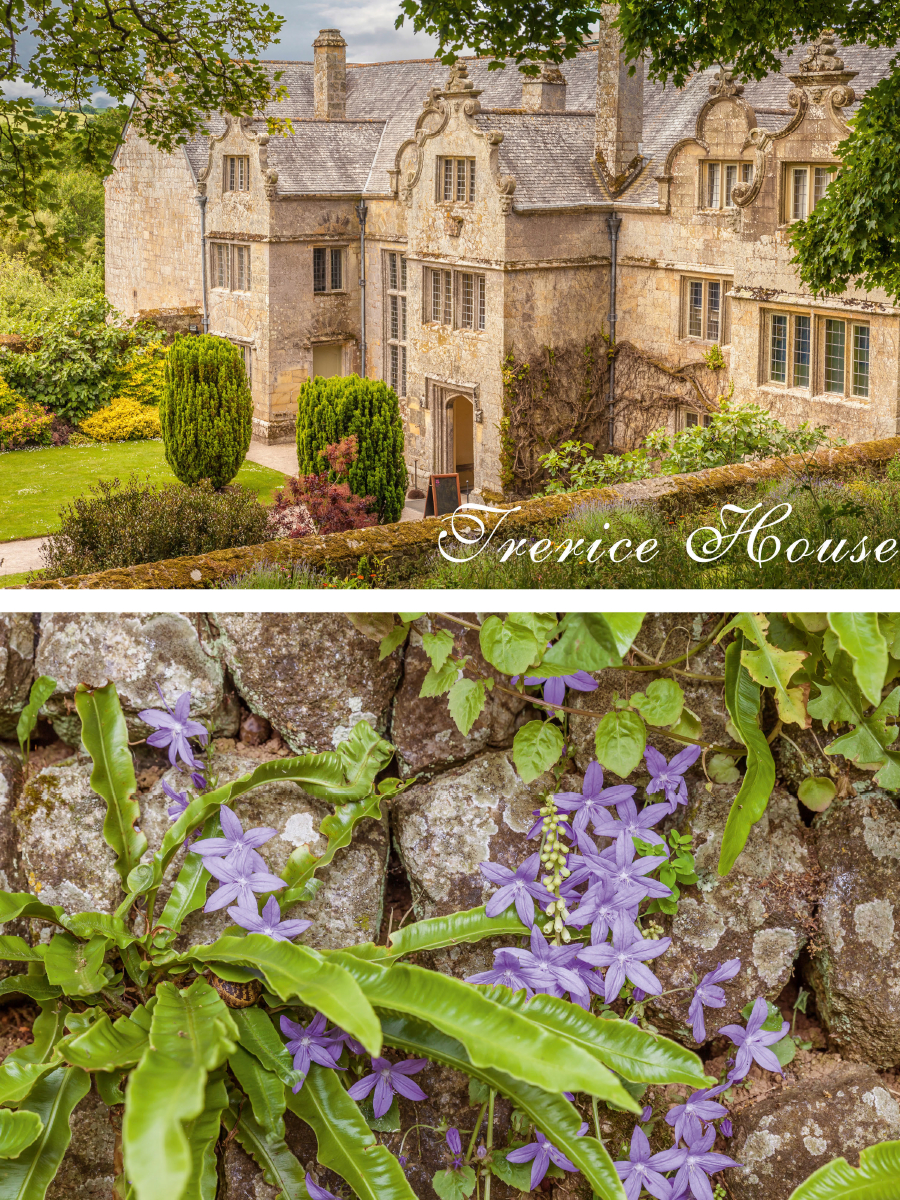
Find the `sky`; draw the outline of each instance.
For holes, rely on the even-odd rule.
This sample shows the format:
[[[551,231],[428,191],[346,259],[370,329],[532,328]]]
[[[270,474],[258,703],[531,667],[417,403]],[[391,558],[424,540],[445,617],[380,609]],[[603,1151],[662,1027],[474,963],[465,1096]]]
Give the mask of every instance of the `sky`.
[[[397,31],[393,25],[400,11],[399,0],[273,0],[267,0],[270,8],[286,18],[279,42],[271,44],[262,54],[262,58],[311,61],[313,57],[312,43],[322,28],[339,28],[347,42],[347,58],[349,62],[369,62],[401,59],[434,57],[437,42],[424,34],[414,34],[408,22]],[[4,85],[4,94],[8,97],[35,95],[34,90],[23,84]],[[100,108],[111,102],[105,92],[99,91],[93,95],[93,102]],[[28,53],[26,38],[20,43],[23,56]]]
[[[286,18],[279,44],[266,49],[264,56],[270,58],[312,60],[312,43],[321,28],[339,28],[347,43],[347,57],[349,62],[370,62],[397,59],[433,57],[437,42],[424,34],[414,34],[408,21],[397,31],[393,25],[400,12],[398,0],[326,0],[319,2],[304,0],[268,0],[269,7]]]

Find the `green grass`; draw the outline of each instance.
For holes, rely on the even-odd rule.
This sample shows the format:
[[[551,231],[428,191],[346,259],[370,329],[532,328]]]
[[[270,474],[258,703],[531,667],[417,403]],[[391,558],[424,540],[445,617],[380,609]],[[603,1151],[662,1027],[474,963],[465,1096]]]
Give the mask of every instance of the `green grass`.
[[[34,572],[30,571],[7,575],[0,575],[0,588],[8,588],[27,583],[28,577]]]
[[[149,475],[152,484],[169,485],[178,482],[166,463],[162,441],[143,441],[84,447],[57,447],[32,451],[14,451],[0,455],[0,543],[20,538],[43,536],[58,531],[60,508],[87,492],[98,479],[126,478],[136,471],[142,477]],[[275,489],[284,485],[284,473],[246,460],[234,481],[256,492],[261,502],[271,503]]]

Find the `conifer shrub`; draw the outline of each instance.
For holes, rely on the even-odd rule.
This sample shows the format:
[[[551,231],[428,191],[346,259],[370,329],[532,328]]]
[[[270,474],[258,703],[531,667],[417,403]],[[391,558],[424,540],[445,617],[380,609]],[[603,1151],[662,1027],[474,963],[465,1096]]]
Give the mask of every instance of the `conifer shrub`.
[[[210,335],[182,336],[177,338],[166,354],[165,378],[160,406],[160,417],[166,461],[180,482],[192,486],[207,478],[217,490],[227,485],[238,472],[249,447],[252,430],[252,398],[240,352],[228,340]]]
[[[407,473],[403,454],[404,438],[397,395],[385,382],[352,375],[344,377],[316,377],[304,384],[298,398],[297,437],[299,475],[315,475],[330,468],[325,454],[327,447],[354,435],[357,443],[357,458],[348,468],[346,480],[353,495],[374,497],[376,510],[382,523],[397,521],[402,511],[407,484]]]

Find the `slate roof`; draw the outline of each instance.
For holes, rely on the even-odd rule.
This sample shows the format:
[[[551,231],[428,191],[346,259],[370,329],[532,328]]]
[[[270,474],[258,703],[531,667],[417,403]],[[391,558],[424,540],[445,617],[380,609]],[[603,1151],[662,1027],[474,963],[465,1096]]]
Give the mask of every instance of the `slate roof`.
[[[389,169],[393,168],[398,147],[411,136],[430,87],[444,87],[449,69],[436,59],[348,65],[346,121],[313,120],[313,63],[270,60],[265,64],[287,89],[288,99],[268,106],[267,114],[289,117],[294,124],[294,136],[270,138],[268,160],[279,176],[278,189],[281,194],[350,193],[387,194]],[[465,58],[469,76],[480,94],[481,112],[475,119],[480,128],[501,130],[500,169],[516,178],[515,209],[609,203],[608,195],[592,169],[597,48],[588,46],[561,67],[568,84],[565,113],[526,113],[518,110],[521,103],[521,77],[513,65],[490,72],[487,59]],[[694,74],[680,90],[647,80],[644,93],[644,155],[648,160],[640,176],[620,200],[655,207],[659,190],[654,177],[661,173],[667,154],[678,141],[694,135],[697,115],[707,100],[717,67]],[[806,46],[782,55],[782,72],[744,86],[743,99],[755,110],[758,125],[771,133],[786,126],[794,116],[787,99],[793,85],[786,72],[795,72]],[[858,99],[890,70],[892,49],[837,45],[847,70],[859,72],[852,84]],[[207,138],[195,137],[184,148],[194,176],[206,162]],[[220,133],[225,124],[219,116],[212,121],[213,133]]]

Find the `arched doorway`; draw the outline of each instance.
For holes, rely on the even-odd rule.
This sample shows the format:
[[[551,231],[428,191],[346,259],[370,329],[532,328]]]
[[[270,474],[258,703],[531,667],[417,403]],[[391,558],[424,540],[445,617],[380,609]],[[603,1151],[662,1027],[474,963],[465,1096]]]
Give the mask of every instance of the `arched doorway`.
[[[459,474],[460,491],[464,493],[474,489],[474,444],[474,409],[471,400],[464,396],[458,395],[447,403],[448,436],[447,445],[453,464],[448,468]]]

